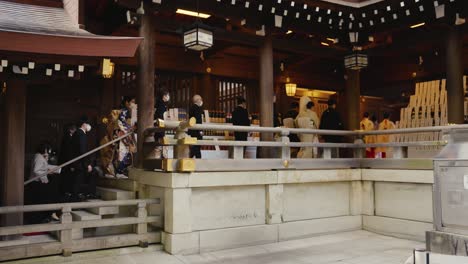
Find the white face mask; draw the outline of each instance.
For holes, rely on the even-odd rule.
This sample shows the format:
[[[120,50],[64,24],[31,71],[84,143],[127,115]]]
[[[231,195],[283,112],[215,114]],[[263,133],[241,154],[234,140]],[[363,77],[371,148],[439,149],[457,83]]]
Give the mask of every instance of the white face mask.
[[[130,109],[135,109],[137,106],[135,103],[130,103]]]
[[[163,99],[164,102],[168,102],[170,100],[170,96],[169,95],[165,95],[164,94]]]
[[[90,124],[85,124],[85,130],[86,132],[90,132],[92,127],[91,126]]]

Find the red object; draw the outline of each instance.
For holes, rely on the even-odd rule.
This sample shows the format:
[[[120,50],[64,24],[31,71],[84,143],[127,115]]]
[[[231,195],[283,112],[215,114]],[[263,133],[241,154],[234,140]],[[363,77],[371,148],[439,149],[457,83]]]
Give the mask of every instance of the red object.
[[[370,148],[370,150],[366,150],[366,158],[375,158],[375,153],[376,155],[375,150],[375,148]]]

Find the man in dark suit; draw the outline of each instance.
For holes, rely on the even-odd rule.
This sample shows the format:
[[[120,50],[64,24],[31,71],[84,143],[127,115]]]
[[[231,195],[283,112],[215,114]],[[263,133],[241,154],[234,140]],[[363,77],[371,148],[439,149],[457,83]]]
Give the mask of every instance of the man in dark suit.
[[[233,125],[238,126],[250,126],[250,121],[248,112],[246,108],[246,102],[245,98],[241,97],[237,97],[237,104],[238,104],[234,111],[232,113],[232,121]],[[234,132],[234,136],[236,141],[247,141],[248,133],[246,132]]]
[[[91,158],[88,156],[77,161],[71,165],[71,169],[73,172],[73,195],[80,200],[89,199],[95,198],[96,194],[96,182],[95,175],[92,174],[93,168]],[[78,127],[77,131],[73,134],[72,141],[72,147],[73,157],[75,158],[84,154],[88,151],[88,139],[87,135],[91,130],[91,126],[89,121],[87,117],[82,117],[78,123]],[[87,179],[88,181],[86,188],[83,188],[83,185]]]
[[[339,114],[336,110],[336,103],[334,99],[328,99],[328,109],[323,112],[321,118],[320,125],[320,129],[331,130],[343,130],[344,128],[341,118]],[[338,143],[342,142],[342,136],[330,135],[324,135],[323,138],[327,143]],[[334,148],[332,151],[332,157],[337,159],[338,155],[338,149]]]
[[[194,95],[193,98],[193,104],[189,111],[189,118],[195,117],[194,118],[196,119],[196,123],[198,124],[202,124],[202,120],[203,110],[202,106],[203,104],[203,100],[201,96],[199,95]],[[197,146],[195,145],[190,147],[190,157],[201,158],[201,146]],[[203,132],[200,130],[189,130],[188,134],[192,137],[194,137],[200,140],[203,139]]]
[[[72,124],[65,125],[64,133],[62,139],[60,148],[60,152],[58,161],[59,165],[66,163],[74,158],[73,147],[73,135],[77,129],[76,125]],[[70,198],[71,194],[73,191],[73,187],[72,174],[70,170],[70,165],[62,169],[60,177],[60,194]]]

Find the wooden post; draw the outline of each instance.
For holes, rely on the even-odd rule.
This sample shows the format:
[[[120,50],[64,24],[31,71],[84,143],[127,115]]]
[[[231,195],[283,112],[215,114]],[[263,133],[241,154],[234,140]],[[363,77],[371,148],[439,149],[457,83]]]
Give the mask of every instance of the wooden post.
[[[72,246],[73,242],[72,233],[72,229],[67,229],[69,230],[61,230],[60,233],[60,241],[62,244],[62,249],[63,247],[62,253],[64,257],[68,257],[72,255]],[[65,206],[67,207],[62,208],[61,223],[64,224],[72,223],[73,222],[71,212],[72,211],[70,206]]]
[[[260,125],[266,127],[273,127],[273,110],[274,82],[273,59],[273,51],[272,38],[271,34],[267,34],[263,44],[260,48],[260,108]],[[271,157],[271,148],[260,148],[260,153],[261,157],[266,158]],[[273,141],[273,133],[261,133],[261,141]]]
[[[345,98],[346,96],[346,130],[355,130],[359,129],[360,115],[360,71],[356,70],[347,70],[346,73],[347,78],[346,81]]]
[[[448,123],[463,124],[464,120],[464,97],[463,84],[462,43],[461,34],[457,28],[452,27],[447,31],[446,46],[446,63],[447,85],[447,95],[448,119]]]
[[[140,202],[142,203],[138,203],[137,206],[136,217],[137,217],[142,220],[146,219],[146,218],[148,214],[146,207],[148,205],[144,202]],[[145,223],[140,223],[136,225],[135,232],[136,233],[140,235],[145,234],[148,232],[148,225],[145,221]],[[148,247],[148,241],[144,240],[140,240],[142,241],[139,241],[139,246],[142,247]]]
[[[244,147],[242,146],[233,146],[229,148],[229,158],[233,159],[238,160],[244,159]]]
[[[1,123],[5,126],[4,135],[6,144],[3,149],[4,165],[3,172],[4,178],[2,183],[3,195],[3,205],[8,206],[24,205],[24,176],[25,144],[25,130],[26,108],[26,82],[19,80],[12,80],[8,82],[6,95],[5,110],[5,121]],[[17,214],[2,215],[2,222],[1,226],[5,226],[22,225],[23,221],[21,212]]]
[[[154,110],[154,96],[155,52],[155,42],[154,38],[155,32],[154,24],[152,20],[151,12],[147,11],[141,18],[141,24],[139,32],[139,35],[144,38],[139,48],[139,60],[138,83],[137,97],[138,109],[138,153],[143,153],[144,135],[145,128],[146,129],[153,126]],[[137,168],[143,168],[144,155],[137,155]]]

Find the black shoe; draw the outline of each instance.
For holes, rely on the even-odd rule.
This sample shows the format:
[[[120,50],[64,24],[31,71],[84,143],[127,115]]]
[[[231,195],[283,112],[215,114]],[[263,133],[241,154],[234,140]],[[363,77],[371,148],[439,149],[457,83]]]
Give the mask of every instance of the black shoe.
[[[63,197],[62,196],[62,200],[64,203],[68,203],[73,202],[73,195],[70,193],[65,193]]]
[[[86,201],[87,197],[85,194],[81,193],[80,192],[77,196],[77,200],[79,200],[76,202],[82,202]]]
[[[87,200],[94,199],[101,199],[100,195],[96,194],[89,193],[91,194],[87,194],[86,197]]]

